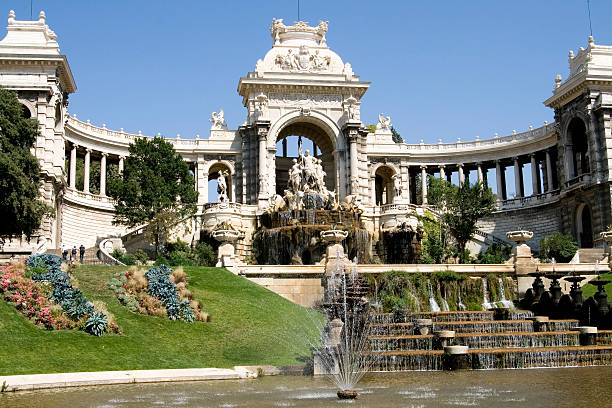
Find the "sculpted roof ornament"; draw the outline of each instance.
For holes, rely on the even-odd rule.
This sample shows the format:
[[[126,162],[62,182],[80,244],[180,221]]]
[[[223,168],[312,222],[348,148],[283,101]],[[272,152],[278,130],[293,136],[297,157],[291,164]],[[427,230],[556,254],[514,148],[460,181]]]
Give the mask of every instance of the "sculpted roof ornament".
[[[284,41],[292,39],[305,39],[309,37],[320,45],[324,46],[326,42],[325,35],[328,29],[328,22],[320,21],[316,27],[309,26],[307,22],[301,21],[297,22],[292,26],[285,26],[282,19],[275,19],[274,17],[270,30],[271,35],[274,41],[274,45],[281,45]]]

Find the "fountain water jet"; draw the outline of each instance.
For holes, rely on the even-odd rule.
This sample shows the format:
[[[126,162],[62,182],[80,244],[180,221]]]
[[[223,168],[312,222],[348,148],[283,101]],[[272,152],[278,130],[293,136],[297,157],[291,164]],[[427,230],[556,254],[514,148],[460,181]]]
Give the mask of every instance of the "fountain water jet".
[[[322,346],[313,350],[313,357],[315,365],[315,374],[325,374],[339,388],[338,397],[342,399],[353,399],[357,397],[355,386],[372,365],[373,359],[365,353],[369,347],[370,323],[370,305],[365,296],[367,290],[362,287],[363,281],[359,279],[356,258],[353,264],[344,257],[342,248],[339,244],[340,236],[336,243],[329,241],[331,245],[335,245],[336,254],[334,264],[327,263],[324,282],[325,292],[325,300],[323,306],[326,316],[327,323],[323,332]]]

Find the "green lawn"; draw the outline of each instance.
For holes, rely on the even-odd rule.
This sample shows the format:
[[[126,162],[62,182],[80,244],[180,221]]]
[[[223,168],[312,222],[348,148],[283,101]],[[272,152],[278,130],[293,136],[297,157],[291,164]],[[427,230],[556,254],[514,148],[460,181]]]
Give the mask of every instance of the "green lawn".
[[[591,284],[587,284],[582,287],[583,296],[585,300],[589,297],[593,296],[597,290],[597,286]],[[612,298],[612,282],[611,282],[604,286],[606,292],[608,296]],[[612,281],[612,273],[604,273],[600,275],[602,279],[610,280]]]
[[[188,323],[132,313],[120,304],[107,285],[113,273],[126,267],[82,266],[74,272],[80,287],[90,301],[102,300],[125,334],[96,337],[80,331],[48,331],[38,328],[17,312],[15,308],[0,298],[0,375],[61,372],[143,369],[210,367],[231,367],[235,365],[283,365],[298,364],[310,354],[309,347],[319,336],[317,328],[321,326],[321,315],[311,309],[303,308],[241,277],[236,276],[224,269],[192,267],[184,268],[190,278],[188,287],[204,305],[203,310],[211,315],[213,321]]]

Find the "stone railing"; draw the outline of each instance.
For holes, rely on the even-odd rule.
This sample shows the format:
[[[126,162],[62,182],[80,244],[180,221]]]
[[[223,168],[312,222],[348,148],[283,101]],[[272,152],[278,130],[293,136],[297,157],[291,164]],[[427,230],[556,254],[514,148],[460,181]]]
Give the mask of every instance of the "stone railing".
[[[98,256],[103,263],[107,265],[115,265],[124,266],[126,265],[115,258],[107,251],[107,247],[110,242],[110,246],[112,249],[112,244],[111,239],[108,238],[101,241],[99,245],[99,249]]]
[[[580,175],[569,180],[564,183],[565,189],[569,189],[577,187],[584,185],[590,184],[592,180],[592,174],[590,173],[584,173]]]
[[[74,115],[68,117],[67,126],[72,128],[85,134],[100,138],[106,140],[111,139],[128,144],[137,139],[148,138],[153,138],[153,136],[144,135],[140,132],[136,134],[126,132],[122,129],[118,131],[109,129],[104,125],[100,127],[91,124],[89,121],[85,122],[79,121]],[[164,137],[164,140],[173,144],[178,148],[183,147],[196,147],[201,144],[209,143],[209,139],[202,138],[198,135],[194,138],[181,138],[178,134],[177,137],[171,138]],[[228,130],[212,130],[210,135],[233,135],[236,131]]]
[[[202,212],[204,212],[211,209],[235,209],[239,211],[243,210],[242,209],[242,205],[243,204],[234,202],[226,203],[214,202],[210,202],[212,203],[206,203],[202,205]]]
[[[116,203],[116,201],[110,197],[89,193],[66,187],[65,189],[64,198],[81,203],[83,203],[91,206],[108,210],[113,210]]]
[[[531,129],[527,131],[506,136],[465,142],[458,141],[454,143],[445,143],[439,142],[436,144],[427,144],[423,143],[415,144],[402,144],[407,150],[414,151],[437,151],[479,149],[517,142],[540,138],[547,136],[555,132],[555,124],[551,123],[535,129]]]
[[[476,230],[474,234],[480,237],[484,240],[486,244],[490,244],[495,243],[493,244],[508,245],[513,245],[512,241],[502,239],[498,237],[488,233],[481,230]]]
[[[499,210],[506,210],[520,208],[537,205],[545,204],[557,200],[559,195],[560,191],[557,189],[545,193],[533,195],[525,197],[519,197],[511,199],[503,200],[499,203]]]
[[[418,206],[414,204],[402,203],[390,203],[392,204],[387,204],[380,206],[380,210],[381,214],[383,214],[393,212],[401,212],[416,211],[416,210]]]

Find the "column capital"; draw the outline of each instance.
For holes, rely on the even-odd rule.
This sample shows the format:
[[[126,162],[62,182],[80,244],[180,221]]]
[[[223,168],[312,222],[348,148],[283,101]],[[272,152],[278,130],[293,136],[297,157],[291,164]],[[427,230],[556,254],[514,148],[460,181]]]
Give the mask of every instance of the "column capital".
[[[441,169],[447,168],[446,167],[446,165],[445,164],[441,164],[437,166]]]
[[[106,152],[101,152],[101,154],[103,157],[107,157],[108,155],[108,153]]]
[[[460,168],[464,167],[464,163],[457,163],[457,167]]]
[[[422,170],[426,170],[428,166],[426,165],[420,165],[420,167]]]
[[[75,143],[72,143],[72,145],[71,149],[78,149],[79,147],[79,145]]]
[[[121,155],[117,156],[120,158],[118,159],[125,160],[126,156]]]
[[[90,154],[93,150],[89,148],[86,148],[85,150],[87,154]]]
[[[532,158],[535,158],[536,154],[536,152],[533,152],[529,153],[530,160]]]
[[[518,162],[519,160],[519,156],[515,156],[511,159],[513,159],[513,161]]]

